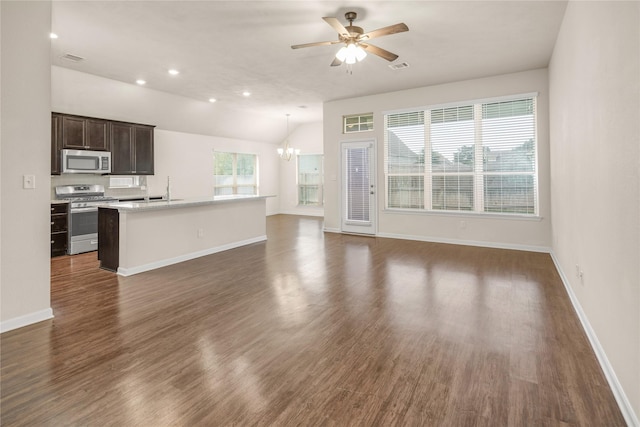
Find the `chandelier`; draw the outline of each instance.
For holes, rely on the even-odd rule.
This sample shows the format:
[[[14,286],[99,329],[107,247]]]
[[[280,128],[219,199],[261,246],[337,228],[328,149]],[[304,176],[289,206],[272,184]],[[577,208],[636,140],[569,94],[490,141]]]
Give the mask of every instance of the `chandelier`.
[[[292,148],[289,144],[289,118],[290,114],[286,114],[287,119],[287,123],[286,134],[284,143],[283,147],[277,148],[277,152],[281,159],[288,161],[290,161],[294,153],[296,155],[300,154],[300,150]]]

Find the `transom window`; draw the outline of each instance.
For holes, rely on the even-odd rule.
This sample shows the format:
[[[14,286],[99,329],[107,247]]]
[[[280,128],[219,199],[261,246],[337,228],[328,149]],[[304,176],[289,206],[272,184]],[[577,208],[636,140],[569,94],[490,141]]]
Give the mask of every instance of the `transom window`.
[[[257,175],[258,163],[257,156],[253,154],[234,153],[226,152],[214,152],[214,172],[215,178],[214,191],[214,195],[230,195],[234,194],[249,195],[253,195],[257,194],[258,186],[258,180]]]
[[[363,114],[344,116],[343,119],[343,133],[347,133],[368,131],[373,130],[373,113],[366,113],[368,114]]]
[[[537,215],[537,178],[536,97],[524,97],[517,99],[478,103],[470,103],[453,106],[385,115],[385,152],[386,208],[391,209],[401,209],[431,211],[460,211],[510,214]]]

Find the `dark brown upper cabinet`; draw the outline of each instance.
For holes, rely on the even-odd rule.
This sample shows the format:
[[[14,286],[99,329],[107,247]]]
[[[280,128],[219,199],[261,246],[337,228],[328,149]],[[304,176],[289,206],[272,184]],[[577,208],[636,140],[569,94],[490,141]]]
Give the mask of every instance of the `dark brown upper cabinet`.
[[[100,151],[112,151],[112,174],[125,175],[154,175],[154,126],[131,123],[111,121],[110,120],[57,113],[52,113],[51,120],[51,175],[57,175],[61,174],[61,149],[95,150]]]
[[[112,155],[112,175],[153,175],[154,171],[154,127],[152,126],[118,122],[110,122],[110,143]]]
[[[108,134],[109,128],[107,120],[67,115],[61,115],[62,149],[71,149],[109,151],[109,138]]]
[[[52,113],[51,122],[51,175],[59,175],[61,172],[61,152],[62,138],[62,119],[61,115],[56,113]]]

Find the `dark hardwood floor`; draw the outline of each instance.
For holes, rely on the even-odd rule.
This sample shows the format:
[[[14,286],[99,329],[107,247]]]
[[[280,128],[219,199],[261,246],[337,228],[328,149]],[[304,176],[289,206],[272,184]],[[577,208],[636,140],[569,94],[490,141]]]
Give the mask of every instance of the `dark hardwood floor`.
[[[267,241],[129,277],[121,277],[99,269],[95,253],[52,259],[52,305],[56,318],[1,335],[1,425],[6,426],[169,426],[284,425],[565,426],[621,426],[626,425],[549,256],[545,254],[323,233],[321,219],[280,215],[268,217]]]

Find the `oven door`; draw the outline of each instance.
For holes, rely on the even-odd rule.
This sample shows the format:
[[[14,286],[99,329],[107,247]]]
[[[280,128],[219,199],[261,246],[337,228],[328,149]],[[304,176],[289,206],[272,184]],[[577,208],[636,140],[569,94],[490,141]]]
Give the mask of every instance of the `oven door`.
[[[69,254],[75,254],[97,250],[98,242],[98,207],[89,207],[87,208],[71,209],[70,213],[69,228]]]

